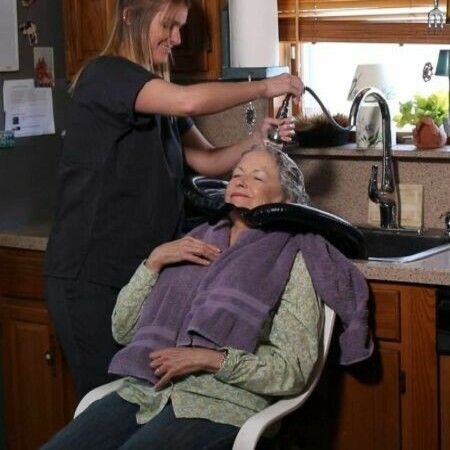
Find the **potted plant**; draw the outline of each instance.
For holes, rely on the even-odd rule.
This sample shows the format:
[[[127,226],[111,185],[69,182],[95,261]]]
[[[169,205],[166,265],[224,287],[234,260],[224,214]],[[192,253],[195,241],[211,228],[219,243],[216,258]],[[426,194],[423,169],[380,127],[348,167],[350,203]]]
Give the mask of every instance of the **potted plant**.
[[[400,104],[400,113],[393,118],[399,128],[407,124],[415,126],[413,133],[413,143],[419,149],[429,149],[441,147],[446,143],[447,136],[444,130],[443,124],[448,115],[448,98],[446,93],[434,93],[427,97],[419,95],[415,95],[413,100]]]
[[[296,116],[295,125],[297,139],[299,147],[326,147],[344,145],[349,142],[349,131],[344,130],[340,130],[334,127],[323,113],[310,116],[307,116],[303,114]],[[349,123],[349,117],[340,113],[333,116],[334,120],[343,127],[348,127]]]

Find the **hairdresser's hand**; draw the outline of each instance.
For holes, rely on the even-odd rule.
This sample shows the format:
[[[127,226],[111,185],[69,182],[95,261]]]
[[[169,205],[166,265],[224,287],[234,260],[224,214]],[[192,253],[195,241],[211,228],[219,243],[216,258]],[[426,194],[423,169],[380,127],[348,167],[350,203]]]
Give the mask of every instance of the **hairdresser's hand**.
[[[266,117],[264,120],[260,129],[261,136],[264,140],[268,137],[268,133],[270,129],[274,128],[278,128],[280,135],[282,141],[288,143],[292,142],[292,140],[295,134],[295,121],[293,117],[288,118],[284,119],[275,119],[277,118]]]
[[[201,240],[188,236],[183,237],[183,238],[160,245],[153,250],[145,262],[147,268],[154,272],[160,272],[165,266],[185,261],[205,266],[209,265],[213,261],[219,256],[221,250],[218,248]]]
[[[297,99],[301,97],[303,93],[304,87],[302,80],[299,77],[288,74],[283,74],[275,77],[269,78],[261,81],[264,86],[264,92],[263,96],[266,98],[271,98],[287,94],[291,94]]]
[[[175,377],[201,371],[216,372],[218,371],[224,359],[224,352],[202,348],[180,347],[175,348],[168,348],[153,352],[149,355],[150,361],[150,366],[153,370],[156,376],[160,378],[159,382],[155,386],[156,390],[162,389]]]

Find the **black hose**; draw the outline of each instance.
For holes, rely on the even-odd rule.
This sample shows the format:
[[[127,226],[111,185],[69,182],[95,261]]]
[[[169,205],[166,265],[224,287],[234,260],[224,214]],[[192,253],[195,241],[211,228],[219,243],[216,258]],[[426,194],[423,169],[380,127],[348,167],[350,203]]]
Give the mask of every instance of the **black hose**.
[[[317,95],[312,89],[306,86],[305,85],[304,90],[304,91],[310,93],[317,102],[322,110],[324,114],[332,125],[339,130],[344,131],[350,131],[353,127],[352,123],[347,127],[343,127],[339,124],[338,124]]]

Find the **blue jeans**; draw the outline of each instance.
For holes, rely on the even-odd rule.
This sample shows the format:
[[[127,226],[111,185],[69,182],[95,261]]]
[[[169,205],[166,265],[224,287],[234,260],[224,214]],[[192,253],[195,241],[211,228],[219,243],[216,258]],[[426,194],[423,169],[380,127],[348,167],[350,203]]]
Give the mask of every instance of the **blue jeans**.
[[[138,406],[124,400],[115,393],[112,393],[94,403],[54,436],[41,450],[165,450],[231,450],[235,438],[239,430],[237,427],[213,422],[205,419],[195,419],[176,418],[170,403],[154,418],[145,424],[141,425],[137,424],[135,416]]]

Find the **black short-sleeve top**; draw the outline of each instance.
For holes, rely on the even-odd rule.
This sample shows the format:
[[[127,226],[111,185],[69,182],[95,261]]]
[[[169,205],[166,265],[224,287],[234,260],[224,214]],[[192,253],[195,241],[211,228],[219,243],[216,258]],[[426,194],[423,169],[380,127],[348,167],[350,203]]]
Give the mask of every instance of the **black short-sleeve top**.
[[[123,58],[104,56],[96,59],[84,69],[74,90],[59,171],[59,187],[55,219],[46,252],[45,273],[56,277],[75,278],[83,267],[92,281],[119,287],[126,283],[141,260],[147,257],[153,248],[176,237],[182,215],[183,203],[181,188],[184,161],[180,136],[192,126],[190,118],[175,118],[152,114],[139,114],[134,111],[135,100],[142,87],[155,76],[142,67]]]

